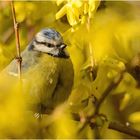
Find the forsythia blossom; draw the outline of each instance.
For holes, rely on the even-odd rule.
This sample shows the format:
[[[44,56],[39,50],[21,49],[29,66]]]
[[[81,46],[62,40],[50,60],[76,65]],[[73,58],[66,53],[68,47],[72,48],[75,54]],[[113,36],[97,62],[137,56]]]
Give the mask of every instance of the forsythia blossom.
[[[68,21],[71,26],[77,25],[79,23],[84,23],[85,21],[85,17],[88,16],[89,18],[93,18],[92,17],[100,3],[100,0],[96,1],[98,0],[85,0],[87,1],[79,0],[66,0],[68,1],[62,0],[58,0],[56,1],[58,6],[63,3],[65,2],[64,6],[56,13],[56,19],[59,19],[65,15],[67,16]]]

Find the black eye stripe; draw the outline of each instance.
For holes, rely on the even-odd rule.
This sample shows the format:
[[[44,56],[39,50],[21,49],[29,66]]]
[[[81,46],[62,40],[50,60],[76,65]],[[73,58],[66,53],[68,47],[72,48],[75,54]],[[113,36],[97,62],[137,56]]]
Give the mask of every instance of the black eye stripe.
[[[60,45],[59,43],[58,45],[55,46],[59,48],[60,46]]]
[[[40,42],[35,39],[34,41],[38,44],[41,44],[51,48],[52,47],[54,47],[54,45],[46,42]]]
[[[46,42],[40,42],[35,39],[34,41],[38,44],[41,44],[46,45]]]
[[[53,44],[47,43],[47,46],[51,48],[51,47],[55,47]]]

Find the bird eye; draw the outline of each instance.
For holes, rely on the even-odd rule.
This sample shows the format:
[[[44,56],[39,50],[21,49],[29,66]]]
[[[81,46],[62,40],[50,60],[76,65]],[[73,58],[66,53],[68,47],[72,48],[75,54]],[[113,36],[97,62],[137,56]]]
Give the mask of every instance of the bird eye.
[[[46,46],[51,47],[51,44],[47,43],[49,44]]]
[[[49,43],[46,45],[49,47],[53,47],[53,45]]]

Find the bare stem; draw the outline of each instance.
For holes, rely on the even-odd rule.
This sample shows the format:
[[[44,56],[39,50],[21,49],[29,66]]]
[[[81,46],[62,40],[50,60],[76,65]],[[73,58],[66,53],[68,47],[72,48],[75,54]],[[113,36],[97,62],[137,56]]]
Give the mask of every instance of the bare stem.
[[[92,126],[91,119],[99,115],[100,115],[99,112],[101,106],[104,101],[111,91],[116,88],[121,81],[123,77],[125,71],[123,71],[119,74],[121,75],[114,81],[112,81],[105,91],[104,91],[102,95],[95,105],[95,111],[92,113],[94,114],[92,114],[86,118],[86,120],[82,127],[79,129],[79,132],[82,130],[88,125]],[[98,132],[98,127],[96,127],[96,132]],[[74,118],[77,118],[75,116],[77,115],[74,115]],[[99,136],[98,134],[97,136]]]
[[[99,114],[99,110],[103,102],[112,90],[116,88],[119,84],[123,78],[124,72],[124,71],[120,73],[119,80],[118,78],[116,82],[111,82],[111,83],[103,93],[99,100],[98,101],[96,105],[95,112],[94,110],[94,115],[95,115]]]
[[[91,65],[90,72],[90,78],[93,82],[94,78],[94,66],[95,64],[93,56],[93,51],[92,46],[90,41],[89,43],[88,46],[89,44],[89,49],[90,61]],[[90,31],[90,17],[88,17],[87,26],[88,34]]]
[[[16,15],[13,1],[11,1],[11,7],[13,20],[14,26],[15,35],[16,41],[17,56],[16,58],[18,66],[18,71],[19,79],[21,82],[21,68],[22,58],[20,52],[20,47],[19,32],[19,24],[16,19]]]
[[[140,138],[140,131],[134,129],[134,128],[126,126],[125,125],[115,121],[110,121],[108,127],[110,129],[121,132],[134,137],[139,138]],[[79,114],[73,113],[72,115],[75,121],[80,121],[80,117]],[[87,124],[91,122],[90,121],[86,121]]]
[[[124,133],[135,137],[138,138],[140,138],[140,131],[134,129],[129,127],[117,122],[110,122],[108,128],[111,129]]]

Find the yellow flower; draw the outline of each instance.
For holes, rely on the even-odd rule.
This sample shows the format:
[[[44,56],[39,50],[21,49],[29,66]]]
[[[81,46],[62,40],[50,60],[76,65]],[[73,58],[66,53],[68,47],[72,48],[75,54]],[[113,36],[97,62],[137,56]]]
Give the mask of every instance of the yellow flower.
[[[87,20],[85,20],[85,16],[88,12],[89,17],[91,17],[95,12],[100,3],[100,1],[92,0],[85,1],[79,0],[67,0],[65,5],[58,11],[56,15],[56,19],[59,19],[65,15],[67,16],[68,21],[71,26],[77,25],[77,24],[81,22],[82,23]],[[63,3],[65,1],[63,0],[57,0],[57,5],[59,5]]]

